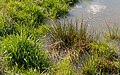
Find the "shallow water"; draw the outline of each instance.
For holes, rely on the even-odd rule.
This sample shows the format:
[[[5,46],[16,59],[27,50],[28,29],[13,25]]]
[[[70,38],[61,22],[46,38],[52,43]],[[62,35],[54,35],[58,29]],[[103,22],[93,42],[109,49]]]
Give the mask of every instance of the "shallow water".
[[[78,19],[76,20],[81,21],[81,19],[83,19],[87,21],[88,21],[89,25],[89,28],[94,28],[96,30],[101,30],[99,31],[107,30],[107,26],[106,23],[110,25],[111,26],[119,27],[120,29],[120,21],[119,23],[120,19],[120,0],[84,0],[80,2],[78,4],[72,8],[68,15],[68,18],[74,19]]]

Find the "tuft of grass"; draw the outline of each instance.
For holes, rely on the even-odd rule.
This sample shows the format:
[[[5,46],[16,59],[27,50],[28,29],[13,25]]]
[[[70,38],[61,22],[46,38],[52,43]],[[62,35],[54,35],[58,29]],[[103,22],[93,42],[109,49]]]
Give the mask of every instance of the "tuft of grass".
[[[80,0],[45,0],[43,1],[36,1],[35,3],[41,7],[45,8],[44,9],[44,11],[48,18],[55,18],[67,16],[65,15],[67,14],[69,10],[71,5],[73,5],[79,1]]]
[[[111,27],[107,24],[108,29],[109,33],[104,33],[104,37],[109,40],[120,40],[120,32],[119,27],[114,26],[112,27]]]
[[[63,59],[53,68],[52,69],[50,73],[50,75],[62,75],[60,74],[65,75],[77,75],[77,73],[75,73],[75,72],[72,65],[71,66],[70,58],[71,57],[67,56]]]
[[[89,51],[90,49],[90,43],[94,41],[93,39],[93,35],[89,35],[87,31],[87,23],[86,23],[82,21],[79,25],[76,21],[76,23],[73,23],[71,20],[71,22],[67,20],[64,20],[64,22],[56,21],[58,22],[53,22],[52,26],[49,28],[46,29],[49,31],[49,35],[50,41],[52,45],[52,47],[55,47],[53,48],[59,51],[62,50],[69,49],[69,50],[73,48],[74,50],[76,49],[81,50],[81,52],[85,50],[85,51]],[[80,28],[79,26],[80,25]]]
[[[96,66],[97,70],[101,70],[101,73],[108,73],[115,74],[119,73],[119,62],[115,61],[111,61],[104,58],[100,58],[98,62],[97,61]]]
[[[118,74],[119,72],[119,62],[117,61],[113,61],[109,60],[104,57],[98,56],[98,54],[93,54],[95,55],[91,55],[93,56],[89,59],[85,58],[87,59],[85,63],[84,61],[85,60],[82,60],[84,63],[82,64],[81,71],[83,75],[90,75],[103,74]]]
[[[40,72],[41,72],[47,69],[50,65],[49,59],[48,58],[48,54],[44,51],[43,46],[44,46],[39,39],[38,41],[35,40],[31,40],[31,37],[28,37],[24,35],[20,35],[20,36],[18,35],[14,36],[16,35],[11,35],[7,37],[2,41],[1,48],[3,52],[3,57],[7,58],[5,60],[6,65],[7,65],[12,68],[13,67],[17,65],[19,67],[17,68],[23,69],[27,69],[31,68],[40,70]]]
[[[102,41],[98,43],[92,43],[92,47],[91,54],[97,53],[98,55],[99,56],[105,58],[109,60],[113,60],[119,56],[116,54],[116,51],[118,51],[114,48],[110,47],[107,43],[108,42]]]
[[[48,18],[57,18],[62,16],[62,17],[66,15],[68,12],[69,7],[65,2],[64,0],[46,0],[41,3],[41,7],[43,7],[45,11],[45,15],[46,14]]]
[[[12,26],[16,23],[20,25],[29,25],[29,27],[36,27],[43,23],[44,23],[45,17],[43,14],[42,8],[38,6],[33,3],[31,3],[23,1],[8,1],[8,3],[6,3],[2,9],[1,10],[1,11],[4,16],[5,17],[9,19],[7,20],[11,22],[7,25],[11,25]],[[6,23],[6,18],[5,21]]]

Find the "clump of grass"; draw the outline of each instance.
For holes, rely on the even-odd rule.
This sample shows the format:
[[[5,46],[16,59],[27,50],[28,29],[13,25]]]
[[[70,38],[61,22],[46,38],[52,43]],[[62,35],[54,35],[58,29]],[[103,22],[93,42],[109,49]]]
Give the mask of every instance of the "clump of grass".
[[[46,18],[44,14],[43,15],[43,11],[42,8],[38,6],[33,3],[30,3],[26,1],[2,1],[3,2],[0,4],[4,4],[1,6],[0,13],[0,36],[5,36],[13,34],[17,34],[20,33],[21,29],[19,29],[23,27],[24,28],[32,29],[36,30],[34,28],[40,28],[40,26],[44,24]],[[37,32],[38,29],[36,29]]]
[[[45,28],[50,26],[48,25],[42,25],[36,28],[30,28],[27,26],[18,26],[17,28],[18,32],[14,33],[15,34],[21,35],[21,33],[23,33],[27,36],[32,36],[31,40],[32,39],[33,40],[42,39],[45,35],[46,37],[47,31]]]
[[[43,13],[42,8],[38,6],[33,3],[31,3],[23,1],[10,1],[8,2],[7,2],[1,10],[2,14],[3,12],[4,17],[7,17],[10,22],[10,23],[8,24],[12,26],[16,23],[20,25],[29,25],[29,27],[33,26],[31,27],[36,27],[43,23],[44,23],[45,17]]]
[[[116,50],[108,45],[107,42],[103,41],[102,41],[98,43],[92,43],[92,47],[91,54],[97,53],[99,55],[97,56],[103,57],[109,60],[114,60],[115,57],[115,60],[118,56],[116,53],[117,50]]]
[[[2,41],[1,48],[4,52],[3,54],[6,59],[6,61],[5,59],[7,65],[12,68],[13,67],[17,65],[19,69],[20,68],[27,69],[31,68],[40,70],[40,72],[41,72],[47,69],[50,65],[50,63],[48,57],[47,58],[48,54],[44,51],[43,46],[45,45],[41,44],[41,41],[37,41],[29,39],[32,37],[28,37],[24,35],[18,36],[20,35],[11,35],[9,36]]]
[[[93,36],[88,34],[87,31],[87,24],[83,22],[80,23],[80,29],[78,25],[79,25],[76,21],[76,23],[71,22],[67,20],[64,20],[64,22],[56,21],[58,22],[53,22],[53,24],[48,30],[50,34],[49,36],[51,41],[50,40],[51,44],[55,45],[54,44],[56,45],[57,44],[59,45],[59,49],[58,47],[57,50],[61,50],[61,48],[62,48],[73,49],[71,48],[77,49],[86,50],[86,51],[90,49],[90,44],[93,40]]]
[[[120,40],[120,35],[119,28],[114,26],[112,27],[111,27],[107,24],[108,29],[109,33],[107,34],[106,32],[104,36],[106,37],[105,38],[112,40]]]
[[[87,31],[87,23],[83,22],[83,20],[80,24],[76,23],[78,22],[74,23],[71,21],[71,22],[67,20],[64,20],[64,22],[56,21],[58,22],[54,21],[51,27],[47,29],[49,32],[49,41],[50,39],[49,45],[50,45],[48,49],[52,55],[54,61],[55,60],[56,60],[57,57],[57,62],[58,62],[67,55],[69,55],[71,60],[70,60],[73,65],[76,71],[76,66],[77,68],[80,64],[79,65],[80,61],[79,62],[80,58],[84,53],[84,52],[88,52],[89,53],[91,49],[92,51],[91,45],[92,47],[91,43],[94,41],[93,36],[94,35],[89,35]]]
[[[70,61],[70,57],[68,56],[66,57],[59,62],[51,71],[49,74],[52,75],[62,75],[60,74],[65,75],[76,75],[77,73],[76,74],[73,68]]]
[[[91,56],[91,60],[90,58],[89,60],[85,54],[83,58],[82,56],[81,59],[82,64],[81,62],[82,66],[80,69],[80,72],[84,75],[96,75],[97,73],[95,66],[95,64],[98,59],[97,60],[97,55]]]
[[[111,74],[115,73],[115,74],[119,72],[119,65],[118,67],[119,63],[120,62],[115,61],[117,62],[113,61],[111,61],[104,58],[100,58],[98,62],[97,61],[96,66],[97,70],[101,70],[101,73],[113,73]]]
[[[8,18],[10,17],[6,17],[1,14],[0,15],[0,36],[4,36],[16,33],[18,32],[17,29],[18,24],[17,26],[17,24],[13,25],[12,26],[13,22],[10,22],[12,21]]]
[[[82,68],[82,73],[86,75],[86,74],[90,74],[94,75],[99,74],[118,74],[119,72],[119,59],[117,53],[116,55],[116,50],[108,45],[107,42],[103,41],[101,42],[96,42],[92,43],[92,50],[91,50],[89,58],[88,57],[87,55],[86,55],[84,60],[81,60],[82,63],[82,61],[85,62],[81,64],[83,65]],[[86,62],[84,61],[87,60]]]
[[[56,18],[65,16],[68,12],[69,8],[69,7],[64,0],[47,0],[40,2],[39,6],[43,7],[44,9],[44,11],[47,17],[50,18]]]
[[[66,15],[68,12],[70,8],[70,6],[71,6],[78,2],[80,0],[46,0],[42,1],[35,1],[35,3],[39,6],[44,8],[44,11],[47,17],[50,18],[55,18],[62,17],[66,16]]]
[[[82,64],[83,66],[82,65],[81,70],[82,74],[88,75],[91,74],[89,75],[103,74],[118,74],[119,72],[119,62],[117,61],[113,61],[109,60],[104,57],[101,57],[97,55],[99,54],[96,54],[92,55],[91,59],[88,59],[86,62]]]

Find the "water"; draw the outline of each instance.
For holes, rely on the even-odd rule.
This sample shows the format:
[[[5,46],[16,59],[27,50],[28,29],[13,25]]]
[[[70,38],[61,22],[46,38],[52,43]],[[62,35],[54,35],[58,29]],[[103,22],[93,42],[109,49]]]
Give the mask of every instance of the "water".
[[[95,30],[99,30],[101,31],[106,30],[107,26],[106,23],[107,21],[107,25],[108,24],[112,26],[115,26],[120,28],[120,22],[119,24],[120,18],[120,0],[84,0],[82,1],[72,8],[68,15],[68,18],[77,19],[80,21],[82,19],[86,20],[86,22],[87,20],[89,24],[89,28],[94,28]]]

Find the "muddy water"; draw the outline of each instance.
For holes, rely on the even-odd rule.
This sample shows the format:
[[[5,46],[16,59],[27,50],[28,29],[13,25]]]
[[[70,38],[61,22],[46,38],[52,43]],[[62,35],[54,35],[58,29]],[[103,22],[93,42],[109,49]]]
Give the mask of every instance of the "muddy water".
[[[89,28],[94,28],[96,30],[101,30],[99,31],[103,30],[101,31],[107,30],[107,27],[106,22],[111,26],[119,27],[120,29],[120,0],[84,0],[80,1],[77,5],[72,8],[68,15],[68,18],[74,19],[78,19],[80,22],[82,18],[83,19],[87,21],[88,21],[89,25]]]

